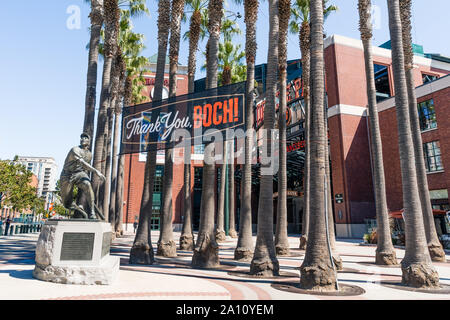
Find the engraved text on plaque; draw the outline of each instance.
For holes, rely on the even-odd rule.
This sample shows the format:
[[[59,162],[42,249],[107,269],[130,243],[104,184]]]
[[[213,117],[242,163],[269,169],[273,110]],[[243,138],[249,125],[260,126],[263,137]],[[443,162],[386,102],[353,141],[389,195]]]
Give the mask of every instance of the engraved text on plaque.
[[[92,260],[93,256],[93,252],[94,242],[95,233],[75,233],[65,232],[63,235],[63,239],[62,243],[60,260]]]

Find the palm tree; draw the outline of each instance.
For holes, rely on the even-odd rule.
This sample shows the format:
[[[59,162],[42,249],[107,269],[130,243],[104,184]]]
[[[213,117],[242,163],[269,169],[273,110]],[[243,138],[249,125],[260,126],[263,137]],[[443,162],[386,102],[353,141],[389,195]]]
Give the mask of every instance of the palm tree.
[[[218,83],[223,86],[232,83],[233,75],[233,71],[236,71],[236,65],[239,64],[245,53],[239,53],[240,46],[235,47],[231,42],[233,35],[241,34],[239,27],[235,21],[225,17],[222,20],[220,31],[223,36],[223,42],[219,42],[218,61],[218,68],[219,72],[218,77]],[[220,187],[218,195],[218,202],[216,230],[216,241],[221,242],[226,239],[225,228],[224,226],[226,194],[226,186],[228,181],[227,170],[227,161],[231,158],[227,155],[229,143],[226,141],[223,142],[223,162],[220,167]]]
[[[161,227],[160,235],[158,243],[157,254],[167,257],[176,257],[176,245],[173,240],[173,236],[172,215],[173,217],[172,200],[173,172],[173,148],[169,148],[165,150],[165,170],[163,179],[163,183]],[[172,0],[170,32],[170,40],[169,57],[170,61],[169,72],[169,97],[175,97],[177,87],[176,80],[180,39],[181,19],[183,14],[185,1],[183,0]]]
[[[201,35],[202,19],[202,12],[206,11],[205,5],[208,2],[200,0],[189,0],[185,2],[192,10],[190,21],[189,31],[184,35],[184,39],[189,38],[188,74],[188,89],[189,93],[194,92],[194,83],[196,67],[196,54],[197,52],[199,39]],[[181,250],[193,250],[194,246],[194,239],[192,227],[192,213],[191,190],[191,164],[190,153],[191,145],[187,144],[185,148],[186,157],[185,158],[186,162],[184,166],[184,217],[181,235],[179,241]]]
[[[205,145],[205,150],[203,172],[203,182],[200,213],[200,222],[198,236],[193,255],[192,262],[192,267],[215,267],[219,265],[218,246],[215,240],[214,229],[214,217],[215,197],[214,193],[215,171],[214,160],[212,156],[212,151],[215,145],[211,142]],[[220,29],[222,17],[223,0],[210,0],[208,8],[209,15],[208,32],[209,30],[207,69],[207,89],[217,88],[218,52],[218,46],[220,35]]]
[[[400,0],[400,6],[403,40],[403,48],[405,59],[405,69],[407,85],[410,117],[415,156],[419,193],[423,215],[426,236],[429,253],[433,261],[446,262],[445,253],[437,235],[436,229],[433,216],[430,198],[424,158],[422,146],[423,146],[417,108],[417,99],[415,94],[413,52],[412,48],[411,25],[411,0]]]
[[[88,133],[92,138],[94,133],[94,121],[95,115],[96,93],[97,75],[98,59],[98,54],[100,38],[100,34],[103,23],[103,0],[91,0],[91,12],[89,16],[91,21],[91,28],[89,48],[89,55],[87,77],[87,84],[85,104],[85,115],[83,128],[83,132]],[[91,140],[91,146],[92,144],[92,139]]]
[[[228,149],[230,154],[229,159],[231,159],[228,170],[229,176],[228,192],[229,194],[228,202],[229,220],[229,228],[228,232],[229,236],[233,238],[237,238],[237,233],[235,229],[235,175],[234,152],[234,139],[229,141],[229,145]]]
[[[125,75],[125,79],[122,90],[123,100],[123,105],[128,106],[146,101],[147,97],[142,95],[144,78],[142,77],[142,73],[146,71],[144,68],[149,62],[147,58],[139,55],[143,47],[139,39],[144,35],[131,33],[129,39],[134,39],[127,44],[126,54],[124,55],[125,63],[123,66],[123,74]],[[111,203],[111,210],[115,210],[115,224],[116,236],[121,236],[123,233],[123,199],[125,155],[119,155],[117,170],[117,181],[115,191],[115,207]]]
[[[273,238],[273,174],[269,174],[271,163],[261,165],[260,192],[259,196],[258,213],[257,236],[253,257],[250,267],[250,274],[264,276],[277,276],[279,273],[279,263],[276,257],[275,248]],[[275,110],[275,101],[277,85],[278,53],[279,20],[277,0],[269,0],[269,40],[267,64],[266,103],[264,113],[264,119],[265,143],[267,143],[267,156],[273,159],[273,155],[274,151],[272,147],[274,126]]]
[[[323,45],[323,5],[322,0],[311,0],[310,5],[311,45],[310,49],[311,57],[311,106],[310,110],[311,116],[310,141],[316,141],[310,145],[310,215],[308,239],[308,244],[306,248],[305,257],[300,269],[301,274],[300,281],[300,287],[304,289],[317,290],[334,290],[336,283],[336,276],[332,259],[327,247],[325,208],[325,201],[327,201],[327,197],[325,193],[325,188],[327,179],[325,165],[325,149],[327,146],[324,119],[324,68]]]
[[[130,254],[130,263],[145,264],[151,264],[155,261],[151,242],[151,230],[150,226],[152,210],[153,190],[154,178],[156,167],[156,156],[157,152],[154,148],[148,151],[145,167],[143,192],[140,209],[140,220],[132,248]],[[156,102],[162,100],[164,78],[165,60],[166,56],[168,39],[170,20],[170,0],[159,0],[158,7],[158,51],[156,72],[155,79],[154,93],[152,100]],[[152,119],[156,119],[158,112],[152,113]]]
[[[223,162],[220,167],[220,183],[218,197],[218,203],[216,220],[216,224],[215,237],[217,242],[223,242],[226,238],[225,230],[224,225],[224,220],[225,200],[226,184],[228,177],[226,176],[227,160],[228,160],[227,155],[228,144],[225,139],[223,142],[223,151],[222,156]]]
[[[399,135],[399,146],[402,182],[403,200],[405,227],[405,255],[401,263],[402,273],[402,283],[408,286],[415,287],[437,287],[439,284],[439,276],[432,264],[428,251],[417,182],[417,178],[415,165],[413,141],[411,134],[411,127],[408,109],[408,95],[405,71],[402,35],[402,25],[400,15],[399,0],[388,0],[389,25],[392,51],[392,63],[394,79],[396,112]]]
[[[290,9],[290,0],[279,0],[278,9],[279,7],[279,33],[278,44],[279,48],[278,63],[279,87],[280,96],[279,97],[278,123],[279,139],[279,160],[278,183],[277,218],[275,237],[275,246],[277,255],[284,256],[290,253],[287,231],[287,177],[286,154],[286,115],[287,103],[286,99],[287,65],[286,61],[287,57],[287,36],[289,25],[289,18],[291,14]]]
[[[310,7],[310,0],[296,0],[291,8],[292,18],[290,25],[290,29],[291,33],[298,34],[299,39],[299,43],[302,59],[302,72],[303,94],[305,109],[305,140],[306,140],[304,176],[304,195],[303,208],[302,229],[300,241],[300,249],[306,249],[307,237],[309,230],[309,214],[310,210],[309,206],[310,200],[309,201],[310,169],[310,154],[309,150],[310,138],[310,125],[311,121],[310,116],[310,91]],[[335,5],[327,5],[328,0],[323,1],[324,15],[324,22],[330,14],[338,9]]]
[[[120,12],[117,0],[104,0],[105,29],[104,52],[104,59],[101,94],[100,99],[100,106],[97,119],[97,126],[96,133],[93,156],[93,167],[104,173],[104,165],[105,143],[106,139],[108,122],[107,115],[109,105],[112,63],[117,49],[117,38],[116,25],[120,18]],[[102,208],[103,198],[103,194],[100,189],[101,187],[99,178],[95,175],[93,175],[92,180],[93,187],[99,207]]]
[[[123,171],[124,159],[123,155],[118,155],[119,140],[120,134],[120,125],[119,118],[122,111],[122,101],[125,106],[129,106],[132,103],[140,103],[146,98],[141,94],[142,90],[144,66],[148,63],[148,59],[139,55],[144,48],[143,42],[144,38],[143,34],[137,34],[132,32],[133,27],[130,18],[131,15],[129,10],[122,10],[119,33],[119,51],[117,55],[117,65],[119,69],[120,76],[118,92],[114,96],[115,102],[111,102],[114,108],[114,130],[112,168],[110,204],[109,207],[109,220],[116,232],[116,236],[120,236],[123,231],[121,226],[122,220],[123,186]],[[138,94],[133,95],[133,86],[138,88]]]
[[[230,41],[227,40],[223,43],[219,43],[218,68],[220,71],[218,76],[220,85],[225,85],[242,81],[244,81],[246,76],[246,67],[242,64],[241,60],[245,57],[245,52],[240,51],[241,46],[239,44],[235,45]]]
[[[235,27],[234,28],[235,22],[231,20],[225,19],[222,23],[222,27],[221,31],[224,38],[224,42],[219,43],[218,64],[218,68],[220,71],[218,77],[219,83],[224,86],[236,82],[246,80],[241,77],[245,76],[245,69],[239,68],[242,64],[241,61],[245,54],[244,52],[240,52],[240,45],[233,45],[232,40],[232,34],[240,34],[240,29]],[[218,209],[217,216],[216,239],[217,242],[223,242],[226,238],[225,230],[224,226],[226,194],[226,186],[229,178],[227,174],[227,170],[230,164],[226,163],[230,160],[233,161],[232,167],[234,164],[234,158],[227,155],[229,145],[229,141],[223,141],[223,162],[220,168],[221,172],[220,188],[218,196]],[[234,193],[234,189],[229,191]]]
[[[366,79],[370,128],[371,145],[373,158],[373,167],[374,179],[377,226],[377,239],[376,264],[385,265],[397,265],[396,254],[392,242],[391,234],[389,225],[386,194],[381,138],[379,126],[373,65],[372,48],[371,42],[372,36],[372,30],[370,10],[371,8],[371,0],[359,0],[358,4],[359,16],[360,16],[359,27],[363,44],[364,50],[366,74]]]
[[[252,232],[251,188],[252,184],[251,168],[252,162],[253,140],[253,114],[254,96],[255,62],[257,46],[256,39],[256,25],[258,10],[258,0],[244,0],[244,5],[245,15],[244,20],[246,24],[246,42],[245,46],[247,70],[246,95],[246,119],[245,156],[245,162],[243,166],[241,181],[241,204],[239,228],[239,235],[237,245],[234,254],[234,259],[247,261],[251,259],[253,253]]]

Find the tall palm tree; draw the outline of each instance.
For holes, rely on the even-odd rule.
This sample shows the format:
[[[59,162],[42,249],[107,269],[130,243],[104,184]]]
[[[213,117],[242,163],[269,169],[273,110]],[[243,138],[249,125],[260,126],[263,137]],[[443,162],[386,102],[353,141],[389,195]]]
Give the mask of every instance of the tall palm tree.
[[[215,197],[214,193],[215,175],[215,169],[214,160],[212,157],[212,151],[215,145],[211,142],[206,144],[205,149],[203,172],[203,182],[200,213],[200,222],[198,235],[193,255],[192,262],[192,267],[215,267],[219,265],[218,246],[215,240],[214,229],[214,217]],[[220,29],[222,17],[223,0],[210,0],[208,8],[209,17],[208,30],[209,31],[207,69],[207,89],[217,88],[218,52],[218,47],[220,36]]]
[[[224,40],[223,42],[219,43],[218,64],[219,73],[218,78],[220,85],[224,86],[236,82],[245,80],[245,68],[240,68],[242,64],[241,60],[245,57],[245,52],[240,52],[240,45],[233,45],[232,40],[232,36],[235,34],[240,34],[240,30],[234,20],[224,19],[222,23],[222,28],[221,30]],[[218,196],[218,200],[216,236],[216,240],[219,242],[225,241],[226,237],[224,224],[225,214],[226,192],[227,194],[226,185],[230,189],[228,171],[229,167],[234,165],[234,158],[233,158],[228,155],[231,151],[229,148],[229,141],[223,141],[223,162],[220,167],[221,173],[220,188]],[[228,163],[229,160],[233,161],[232,165]],[[234,193],[234,189],[230,190],[230,191]]]
[[[264,276],[277,276],[279,273],[279,263],[276,256],[275,248],[273,238],[273,174],[268,173],[271,163],[261,165],[260,192],[259,196],[258,213],[257,236],[253,257],[250,267],[250,274]],[[275,109],[275,101],[277,85],[278,53],[279,20],[278,7],[278,0],[269,0],[269,40],[267,64],[266,103],[264,113],[264,129],[266,137],[264,141],[267,143],[267,154],[272,160],[274,151],[272,145],[274,138],[273,133],[274,129]]]
[[[287,230],[287,171],[286,158],[287,154],[286,147],[286,118],[287,100],[286,96],[287,76],[287,38],[289,26],[289,19],[291,14],[290,9],[290,0],[279,0],[279,33],[278,44],[279,48],[278,63],[279,91],[278,128],[279,134],[279,159],[278,182],[277,218],[275,237],[275,246],[277,255],[282,256],[289,255],[290,251]]]
[[[105,144],[108,127],[108,120],[107,116],[109,104],[111,79],[111,72],[113,61],[117,48],[117,34],[116,30],[117,22],[120,18],[120,11],[117,0],[104,0],[105,29],[104,52],[104,60],[102,80],[102,86],[100,100],[100,106],[97,119],[97,126],[96,133],[93,156],[93,167],[104,173],[104,156],[106,147]],[[103,190],[99,178],[95,175],[93,175],[92,180],[93,187],[96,197],[97,203],[101,209],[102,208],[103,198]]]
[[[228,201],[229,221],[229,228],[228,233],[231,238],[237,238],[237,233],[235,227],[235,181],[234,146],[234,139],[229,141],[229,145],[228,149],[230,154],[229,159],[231,159],[230,162],[228,171],[229,177],[228,191],[229,195]]]
[[[428,251],[417,182],[417,178],[415,166],[413,140],[411,134],[411,127],[408,109],[408,95],[405,71],[402,37],[402,26],[400,14],[399,0],[388,0],[389,26],[392,50],[392,63],[394,79],[396,112],[399,135],[399,147],[402,182],[403,200],[405,227],[405,255],[401,263],[402,273],[402,281],[405,285],[413,287],[435,287],[439,285],[439,276],[432,264]]]
[[[112,103],[114,108],[114,130],[111,186],[111,190],[109,212],[109,219],[117,236],[120,236],[123,232],[121,224],[122,223],[123,199],[123,179],[124,159],[123,155],[118,155],[120,132],[120,125],[119,118],[122,111],[122,101],[125,106],[129,106],[132,103],[141,103],[146,98],[141,94],[142,90],[141,87],[144,80],[142,76],[145,65],[149,63],[147,58],[140,56],[140,53],[144,48],[143,42],[144,38],[143,34],[139,34],[132,32],[133,27],[130,18],[131,15],[130,10],[122,10],[118,40],[119,44],[119,51],[117,54],[117,64],[120,73],[119,88],[115,96],[115,102]],[[138,88],[139,94],[133,95],[133,86]]]
[[[150,226],[152,210],[154,177],[156,168],[156,156],[157,152],[154,148],[148,151],[145,167],[143,192],[140,209],[140,220],[132,248],[130,254],[130,263],[145,264],[152,264],[154,261],[154,255],[151,242],[151,230]],[[154,90],[153,101],[158,101],[162,100],[162,96],[164,80],[164,73],[168,39],[170,20],[170,0],[159,0],[158,5],[158,51]],[[156,120],[158,113],[154,111],[151,118]]]
[[[120,127],[119,118],[122,108],[122,85],[125,76],[124,71],[124,62],[122,54],[122,49],[119,44],[117,55],[116,53],[113,71],[113,80],[111,106],[112,112],[111,118],[112,122],[110,131],[112,143],[112,157],[111,170],[110,191],[108,194],[108,199],[105,199],[104,204],[109,200],[108,206],[105,206],[105,214],[108,213],[110,223],[113,229],[113,236],[116,237],[115,228],[115,200],[116,202],[115,193],[117,170],[117,155],[119,143],[119,133]],[[106,198],[106,191],[105,196]]]
[[[100,38],[100,34],[103,23],[103,0],[91,0],[91,12],[89,16],[91,21],[91,28],[89,48],[89,55],[87,77],[87,85],[85,103],[85,113],[83,131],[87,133],[92,137],[94,133],[94,120],[95,116],[96,94],[97,76],[98,58],[98,54]],[[91,146],[93,140],[91,138]]]
[[[387,206],[386,191],[383,161],[381,136],[379,126],[373,65],[372,46],[371,42],[372,36],[371,13],[370,15],[371,5],[371,0],[359,0],[358,4],[359,16],[360,17],[359,26],[364,49],[366,76],[366,80],[370,126],[370,130],[371,146],[373,158],[373,169],[374,179],[377,226],[377,237],[376,264],[387,265],[397,265],[396,254],[392,243]]]
[[[245,47],[247,70],[246,93],[246,117],[245,121],[246,125],[246,129],[245,146],[244,150],[245,154],[245,162],[243,166],[241,181],[241,202],[238,243],[234,253],[234,259],[247,261],[251,259],[253,253],[252,228],[251,190],[252,182],[251,170],[253,146],[253,115],[255,80],[255,63],[257,47],[256,38],[256,24],[258,12],[258,0],[244,0],[244,19],[246,26],[246,40]]]
[[[189,38],[188,74],[188,93],[194,93],[194,83],[196,67],[196,56],[198,47],[198,43],[201,35],[202,17],[202,11],[205,11],[207,2],[202,0],[189,0],[185,3],[192,10],[188,34],[185,34],[184,38]],[[191,145],[187,144],[185,148],[185,155],[186,153],[184,168],[184,217],[181,235],[179,241],[181,250],[193,250],[194,246],[194,239],[192,227],[192,212],[191,189],[191,161],[190,157]]]
[[[126,62],[123,66],[123,72],[125,75],[125,80],[122,84],[123,105],[128,106],[146,101],[147,97],[142,95],[144,78],[142,77],[142,73],[146,71],[144,67],[148,65],[149,62],[147,58],[139,55],[141,51],[144,47],[139,39],[143,38],[143,34],[137,34],[131,33],[129,37],[132,41],[127,41],[128,43],[126,47],[124,58]],[[111,210],[115,210],[115,224],[116,236],[121,236],[123,233],[123,198],[125,157],[122,153],[119,157],[117,169],[117,178],[115,199],[115,208],[111,206]]]
[[[305,109],[305,140],[306,140],[304,176],[304,195],[303,208],[302,229],[300,241],[300,249],[305,249],[307,242],[307,236],[309,229],[309,206],[310,164],[310,154],[308,146],[310,139],[310,134],[309,130],[311,121],[310,116],[310,99],[309,95],[310,85],[310,20],[310,0],[296,0],[291,9],[292,17],[291,15],[290,29],[291,33],[298,34],[300,50],[302,58],[302,72],[303,94]],[[338,10],[337,6],[333,5],[328,5],[328,0],[323,0],[324,16],[324,21],[333,12]],[[330,236],[333,243],[334,233]],[[332,223],[332,218],[328,220]],[[335,257],[339,260],[337,256]],[[331,209],[330,214],[331,217]]]
[[[310,203],[309,198],[310,194],[309,190],[310,172],[310,153],[309,149],[310,139],[310,100],[309,93],[310,85],[309,81],[310,73],[310,23],[309,25],[310,0],[296,0],[291,7],[292,19],[290,23],[290,29],[291,33],[298,34],[301,55],[302,69],[303,94],[305,114],[305,140],[306,144],[305,151],[305,156],[303,180],[303,187],[304,193],[303,202],[302,225],[301,235],[299,249],[306,249],[307,240],[307,236],[309,229],[309,207]]]
[[[310,145],[310,151],[311,155],[310,162],[310,215],[308,239],[308,244],[306,248],[305,257],[300,269],[301,274],[300,281],[300,287],[304,289],[317,290],[334,290],[336,283],[336,276],[332,259],[327,248],[325,207],[326,198],[325,189],[327,179],[325,165],[325,150],[327,143],[324,120],[324,67],[323,44],[323,5],[322,0],[311,0],[310,5],[311,45],[310,49],[311,57],[311,116],[310,141],[316,141]]]
[[[423,146],[417,108],[417,100],[415,92],[414,73],[414,69],[411,30],[411,0],[400,0],[403,41],[403,47],[405,59],[405,69],[407,85],[410,117],[416,165],[417,178],[419,193],[423,215],[426,236],[429,253],[433,261],[446,262],[445,253],[437,235],[436,229],[433,216],[430,198],[427,178],[422,145]]]
[[[167,257],[177,257],[175,240],[173,242],[173,229],[172,220],[173,214],[172,197],[173,175],[173,149],[171,148],[165,150],[165,170],[163,180],[162,209],[160,237],[158,243],[157,254]],[[170,31],[170,38],[169,57],[170,61],[169,70],[169,97],[173,97],[176,95],[177,83],[176,77],[177,73],[180,38],[181,21],[184,10],[185,0],[172,0]]]
[[[114,16],[114,29],[113,33],[115,36],[114,50],[114,55],[111,68],[110,81],[110,86],[108,90],[107,115],[107,122],[105,126],[105,138],[102,159],[102,170],[106,176],[106,180],[99,193],[99,196],[103,195],[99,202],[101,205],[101,211],[104,212],[106,218],[114,227],[114,214],[110,215],[110,191],[113,178],[111,174],[113,164],[111,162],[112,141],[113,131],[114,116],[116,105],[119,101],[120,75],[123,67],[119,66],[120,62],[119,56],[122,56],[121,48],[124,44],[121,38],[123,31],[124,25],[130,24],[127,22],[131,16],[136,16],[142,13],[149,13],[145,5],[144,0],[119,0],[115,9],[120,12]],[[105,42],[99,44],[99,53],[105,56]],[[129,10],[120,10],[119,6],[127,6]],[[102,40],[106,38],[105,33],[102,29],[101,36]],[[122,15],[126,19],[121,19]]]
[[[228,156],[227,158],[228,147],[228,143],[225,139],[223,142],[223,149],[222,156],[223,162],[220,167],[220,181],[218,197],[218,202],[216,220],[216,228],[215,233],[216,241],[220,243],[221,242],[225,241],[226,237],[224,225],[224,221],[225,201],[226,183],[228,178],[226,174]]]

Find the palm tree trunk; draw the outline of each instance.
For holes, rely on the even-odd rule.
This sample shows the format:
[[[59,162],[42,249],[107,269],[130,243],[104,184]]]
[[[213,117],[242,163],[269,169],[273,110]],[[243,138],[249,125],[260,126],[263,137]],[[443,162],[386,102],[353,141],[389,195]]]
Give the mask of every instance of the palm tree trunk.
[[[216,227],[215,236],[218,243],[225,241],[226,237],[224,229],[224,224],[225,196],[227,176],[226,177],[227,147],[228,145],[226,139],[223,143],[223,163],[220,167],[220,182],[218,198],[218,204],[216,222]]]
[[[124,91],[125,63],[123,59],[121,47],[119,47],[116,57],[117,87],[113,86],[117,92],[113,96],[113,101],[111,107],[114,108],[114,116],[113,139],[111,172],[111,185],[109,211],[109,220],[112,227],[114,237],[116,237],[116,200],[117,184],[118,162],[118,154],[120,131],[120,125],[119,118],[121,111],[121,104]]]
[[[418,188],[414,156],[414,150],[408,108],[408,97],[405,73],[404,59],[402,37],[402,30],[399,5],[399,0],[388,0],[389,25],[392,50],[392,62],[394,78],[396,112],[399,135],[399,146],[401,170],[405,227],[405,256],[401,263],[402,271],[402,281],[405,285],[413,287],[437,287],[439,284],[439,275],[432,265],[427,246]]]
[[[144,187],[141,202],[139,218],[139,222],[132,248],[131,247],[129,263],[132,264],[153,264],[154,260],[154,255],[151,240],[151,218],[153,198],[153,188],[156,165],[151,159],[156,159],[156,150],[152,150],[147,153],[147,159],[145,167],[144,180]]]
[[[290,11],[290,0],[279,0],[279,37],[278,42],[279,50],[278,61],[279,83],[279,102],[278,119],[279,141],[279,160],[278,183],[277,219],[275,238],[275,246],[277,255],[284,256],[290,254],[287,230],[287,171],[286,158],[287,154],[286,147],[286,119],[287,99],[286,95],[287,79],[287,35],[289,23]]]
[[[326,135],[324,121],[324,69],[323,46],[323,7],[322,0],[311,0],[310,4],[311,20],[311,117],[310,141],[316,142],[310,144],[311,159],[310,178],[310,218],[308,238],[308,244],[306,248],[305,258],[300,270],[301,274],[300,281],[300,287],[304,289],[317,290],[335,290],[336,280],[336,274],[327,247],[325,210],[325,202],[327,198],[325,194],[325,179],[326,175],[325,162]]]
[[[118,138],[119,140],[120,126],[119,117],[120,113],[114,112],[114,132],[113,137],[112,160],[112,164],[111,187],[110,197],[109,214],[109,220],[112,227],[114,234],[113,232],[114,238],[116,235],[116,203],[117,183],[118,161],[118,157],[119,157],[118,153],[119,143]],[[121,104],[117,101],[116,106]],[[117,110],[117,106],[115,109]]]
[[[109,211],[109,201],[111,181],[111,163],[112,139],[113,127],[114,115],[114,111],[112,103],[115,102],[110,102],[111,105],[109,106],[107,114],[108,114],[108,130],[106,136],[106,152],[104,160],[105,164],[105,174],[106,179],[103,185],[103,194],[102,211],[105,217],[106,221],[110,222]]]
[[[258,213],[257,236],[253,258],[250,267],[250,274],[264,276],[279,276],[279,263],[276,256],[275,247],[273,239],[273,174],[268,173],[272,164],[274,158],[272,144],[275,138],[273,133],[274,129],[276,87],[277,81],[278,57],[279,15],[278,17],[278,0],[269,0],[269,39],[267,67],[266,103],[264,113],[264,121],[265,139],[263,140],[267,145],[267,154],[268,158],[273,160],[268,164],[262,164],[261,169],[260,192],[259,196]]]
[[[163,202],[160,237],[158,243],[157,255],[161,255],[167,257],[176,257],[176,245],[173,239],[173,227],[172,222],[173,212],[172,197],[173,175],[173,148],[165,149],[165,170],[163,180],[163,194],[162,198]],[[169,97],[173,97],[176,96],[177,83],[176,76],[177,72],[180,37],[181,19],[184,9],[185,0],[173,0],[172,2],[170,31],[171,29],[170,37],[169,60],[170,58],[169,77]]]
[[[414,148],[419,193],[423,215],[425,231],[429,253],[433,261],[446,262],[445,253],[437,235],[436,229],[433,216],[426,172],[423,150],[423,145],[417,109],[417,100],[415,92],[414,73],[414,68],[411,32],[411,0],[400,0],[403,42],[403,47],[405,58],[405,69],[407,85],[409,106],[409,110]]]
[[[231,238],[237,238],[237,233],[235,227],[235,175],[234,152],[234,139],[229,142],[229,151],[230,155],[229,159],[231,159],[228,172],[229,172],[229,206],[228,204],[229,212],[229,231],[228,233]]]
[[[310,86],[310,29],[309,23],[306,21],[301,24],[301,28],[299,34],[300,47],[302,58],[302,72],[303,94],[305,109],[305,140],[306,144],[305,151],[304,182],[304,198],[303,207],[302,230],[302,235],[300,239],[300,243],[299,248],[305,250],[307,243],[307,236],[309,231],[310,203],[310,193],[309,189],[310,183],[310,125],[311,122],[309,90]]]
[[[185,148],[185,160],[186,162],[184,166],[184,217],[181,235],[179,240],[180,246],[180,250],[193,250],[194,246],[194,239],[192,227],[192,213],[191,190],[191,145],[187,145]],[[196,67],[196,50],[197,52],[199,38],[201,21],[201,15],[200,11],[193,11],[190,22],[189,39],[188,75],[188,89],[189,93],[194,93],[194,83]]]
[[[112,144],[114,116],[116,105],[119,100],[120,81],[121,69],[119,56],[123,55],[121,49],[117,46],[114,59],[113,60],[113,66],[111,70],[111,85],[108,112],[107,111],[108,119],[108,124],[106,138],[106,151],[103,162],[105,166],[104,172],[106,178],[103,189],[103,194],[102,211],[107,221],[109,221],[112,226],[114,226],[114,216],[109,216],[110,206],[110,196],[112,179],[111,174],[112,169],[111,158]],[[116,24],[116,31],[118,35],[118,24]]]
[[[215,196],[214,192],[215,176],[215,166],[212,154],[214,150],[214,143],[208,142],[205,147],[203,174],[203,181],[200,214],[200,223],[197,241],[194,250],[192,261],[192,266],[203,268],[215,267],[219,265],[218,246],[215,239],[214,228],[214,218]],[[219,41],[220,35],[220,28],[222,16],[223,0],[210,0],[208,8],[209,16],[209,22],[208,29],[209,33],[207,65],[207,89],[217,88],[218,52]]]
[[[223,143],[223,162],[220,167],[221,173],[220,187],[218,197],[218,208],[216,222],[216,241],[221,242],[225,241],[226,237],[224,225],[225,214],[226,188],[227,183],[228,179],[227,172],[227,163],[229,158],[227,154],[228,150],[228,141],[224,140]],[[225,66],[222,72],[222,86],[231,84],[231,77],[232,79],[231,69],[229,66]]]
[[[123,236],[123,203],[124,181],[125,157],[122,153],[119,157],[117,169],[117,182],[116,195],[116,199],[115,214],[116,212],[115,221],[115,225],[116,237]]]
[[[116,207],[115,211],[116,213],[115,224],[116,236],[120,236],[123,235],[123,199],[124,179],[125,157],[122,153],[119,157],[117,172],[117,176],[116,199]],[[125,81],[123,85],[123,105],[128,107],[131,103],[131,92],[132,80],[130,76],[126,76],[126,66],[124,63],[122,66],[122,71],[125,77]]]
[[[241,180],[241,190],[240,188],[241,198],[239,232],[238,240],[234,255],[234,260],[240,260],[247,261],[251,259],[253,243],[252,238],[252,219],[251,196],[252,177],[251,173],[253,142],[253,130],[254,82],[255,61],[257,45],[256,40],[256,25],[258,10],[258,0],[244,0],[246,31],[246,43],[245,47],[247,67],[246,96],[246,120],[245,155],[245,162],[243,165]]]
[[[328,203],[327,208],[328,220],[328,231],[331,251],[334,264],[337,270],[342,270],[343,268],[342,259],[337,251],[334,226],[333,205],[331,190],[330,165],[329,155],[328,134],[328,126],[327,107],[324,108],[324,125],[326,137],[325,140],[325,166],[327,181],[327,192],[326,196]],[[326,106],[325,99],[324,100],[324,105]]]
[[[191,190],[191,175],[190,150],[191,146],[190,144],[185,147],[185,152],[189,153],[189,157],[185,157],[186,161],[184,165],[184,217],[181,235],[179,240],[180,246],[180,250],[193,250],[194,246],[194,239],[192,227],[192,213]]]
[[[87,85],[85,103],[85,115],[84,119],[83,132],[87,133],[91,137],[94,135],[94,120],[95,116],[96,94],[98,60],[98,54],[100,38],[100,34],[103,22],[103,0],[91,0],[91,12],[89,16],[91,21],[91,28],[89,48],[89,55],[87,77]],[[93,139],[91,138],[90,149],[92,146]]]
[[[392,243],[387,206],[386,190],[383,161],[381,136],[380,132],[377,107],[373,64],[372,47],[371,41],[372,37],[372,29],[370,13],[371,4],[371,0],[359,0],[358,6],[360,18],[360,26],[361,38],[363,43],[365,62],[366,79],[370,128],[369,128],[373,161],[373,170],[376,212],[377,224],[377,237],[376,264],[383,265],[397,265],[396,254]]]
[[[156,159],[157,151],[152,149],[147,154],[144,178],[144,185],[140,211],[138,228],[130,255],[130,263],[151,264],[155,261],[151,242],[151,221],[153,198],[153,192],[154,178],[156,167]],[[160,0],[158,3],[158,53],[155,79],[154,94],[152,98],[154,102],[162,100],[162,96],[164,80],[164,73],[168,39],[170,20],[170,0]],[[155,121],[157,116],[159,116],[159,111],[152,113],[152,121]]]
[[[111,71],[117,46],[117,40],[116,25],[120,17],[120,13],[117,0],[104,0],[105,28],[104,55],[105,58],[103,70],[102,87],[100,101],[100,108],[98,113],[96,134],[93,158],[93,167],[102,172],[103,157],[105,150],[105,138],[107,133],[108,117],[107,113],[109,104],[111,80]],[[97,175],[92,175],[92,182],[94,193],[100,208],[103,201],[103,193],[100,193],[101,182]]]

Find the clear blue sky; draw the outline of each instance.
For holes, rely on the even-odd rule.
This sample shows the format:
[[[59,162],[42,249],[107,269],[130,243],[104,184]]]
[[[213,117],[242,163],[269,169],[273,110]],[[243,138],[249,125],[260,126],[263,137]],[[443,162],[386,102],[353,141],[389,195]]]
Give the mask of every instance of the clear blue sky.
[[[11,159],[14,155],[54,157],[61,169],[66,154],[71,147],[78,144],[84,117],[84,106],[88,53],[86,46],[89,40],[89,5],[83,0],[49,0],[43,1],[26,0],[22,1],[4,1],[0,13],[0,38],[3,44],[0,53],[0,91],[1,95],[0,136],[0,159]],[[450,0],[415,0],[413,8],[413,39],[415,43],[422,44],[426,53],[439,53],[450,56],[450,42],[447,34],[450,30]],[[358,23],[357,0],[330,0],[341,9],[329,17],[325,26],[327,35],[336,34],[359,39]],[[147,47],[143,55],[150,56],[157,52],[156,35],[157,0],[146,0],[152,15],[134,19],[135,31],[145,34]],[[268,15],[267,1],[261,3],[257,31],[258,42],[257,63],[265,63],[267,54]],[[374,34],[374,44],[378,45],[389,40],[388,22],[386,0],[373,0],[374,5],[378,6],[379,13]],[[67,27],[67,21],[72,14],[67,12],[72,5],[80,9],[80,28],[71,29]],[[300,58],[300,54],[297,35],[289,34],[288,59]],[[180,63],[187,65],[188,44],[184,41],[181,45]],[[243,13],[243,7],[238,8],[227,0],[229,9]],[[102,61],[100,63],[98,83],[101,82]],[[203,65],[203,56],[199,55],[198,67]],[[204,77],[204,72],[197,70],[197,78]],[[242,18],[239,22],[244,33],[245,25]],[[245,42],[242,35],[236,42]]]

